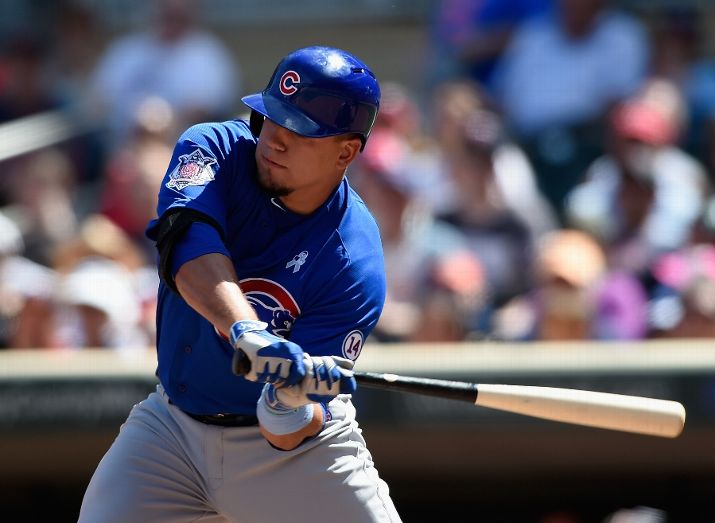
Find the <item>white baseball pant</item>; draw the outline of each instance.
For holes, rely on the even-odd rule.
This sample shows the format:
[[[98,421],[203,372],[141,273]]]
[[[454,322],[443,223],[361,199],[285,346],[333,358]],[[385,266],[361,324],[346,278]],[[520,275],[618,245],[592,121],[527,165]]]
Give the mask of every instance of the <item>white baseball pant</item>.
[[[204,424],[191,418],[171,403],[160,385],[147,399],[135,405],[114,442],[98,466],[85,493],[79,517],[79,523],[149,522],[156,523],[208,522],[265,523],[277,522],[334,523],[401,522],[390,497],[386,483],[380,479],[355,418],[355,410],[348,396],[339,396],[328,405],[332,418],[319,435],[291,451],[280,451],[270,446],[260,434],[257,427],[224,427]]]

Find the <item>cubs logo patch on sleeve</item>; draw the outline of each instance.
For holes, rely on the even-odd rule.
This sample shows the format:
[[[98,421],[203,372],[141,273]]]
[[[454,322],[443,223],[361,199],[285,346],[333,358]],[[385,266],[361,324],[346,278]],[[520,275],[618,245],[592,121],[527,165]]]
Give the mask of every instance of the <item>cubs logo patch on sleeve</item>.
[[[215,179],[214,172],[212,166],[217,163],[216,159],[210,156],[204,155],[202,151],[198,148],[191,153],[179,156],[179,163],[169,176],[169,180],[166,184],[167,188],[179,191],[189,186],[203,186]]]
[[[362,350],[364,339],[361,331],[357,330],[352,330],[345,338],[342,345],[342,350],[343,356],[353,361],[357,360]]]

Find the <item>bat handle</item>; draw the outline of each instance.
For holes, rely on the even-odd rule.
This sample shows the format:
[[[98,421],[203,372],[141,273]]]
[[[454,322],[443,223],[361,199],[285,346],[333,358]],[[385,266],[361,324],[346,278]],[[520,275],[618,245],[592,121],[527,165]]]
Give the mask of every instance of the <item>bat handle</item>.
[[[240,376],[244,376],[250,372],[251,368],[251,361],[242,349],[235,349],[234,352],[232,362],[232,369],[234,374]]]

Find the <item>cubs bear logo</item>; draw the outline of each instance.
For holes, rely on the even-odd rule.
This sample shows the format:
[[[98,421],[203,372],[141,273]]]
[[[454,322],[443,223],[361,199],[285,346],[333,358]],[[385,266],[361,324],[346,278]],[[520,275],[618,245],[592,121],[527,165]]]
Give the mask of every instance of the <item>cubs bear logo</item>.
[[[262,278],[249,278],[240,281],[239,285],[248,302],[252,305],[260,320],[269,324],[268,331],[277,336],[287,337],[291,330],[295,321],[300,315],[300,308],[291,294],[281,285],[271,280]]]

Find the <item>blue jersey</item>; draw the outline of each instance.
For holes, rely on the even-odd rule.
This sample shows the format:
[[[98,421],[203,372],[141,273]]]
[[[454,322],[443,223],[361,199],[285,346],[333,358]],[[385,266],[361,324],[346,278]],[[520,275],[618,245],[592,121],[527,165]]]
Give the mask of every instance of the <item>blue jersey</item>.
[[[267,322],[271,332],[295,342],[311,355],[336,355],[356,360],[365,340],[378,320],[385,299],[385,276],[382,249],[377,225],[365,205],[344,179],[322,206],[308,216],[293,213],[261,189],[256,180],[255,150],[256,142],[245,122],[234,120],[193,126],[180,137],[159,193],[158,216],[171,209],[183,207],[198,211],[214,220],[224,241],[219,244],[202,240],[201,229],[211,225],[196,223],[174,249],[174,271],[185,261],[213,252],[221,252],[231,258],[243,292],[261,320]],[[159,288],[157,318],[158,377],[173,403],[186,411],[198,414],[228,413],[253,414],[262,386],[234,375],[231,370],[233,348],[216,330],[212,324],[196,312],[177,294],[162,283]],[[146,234],[155,241],[159,220],[152,220]]]

